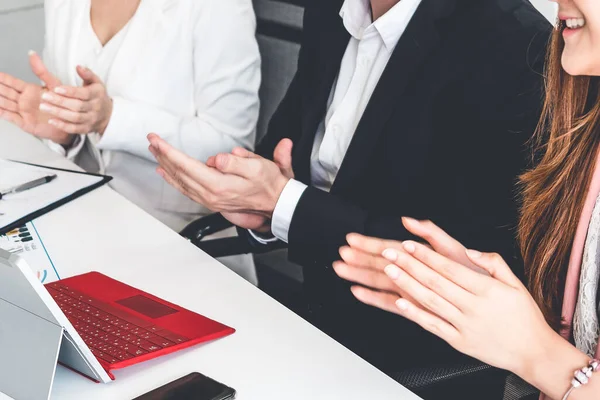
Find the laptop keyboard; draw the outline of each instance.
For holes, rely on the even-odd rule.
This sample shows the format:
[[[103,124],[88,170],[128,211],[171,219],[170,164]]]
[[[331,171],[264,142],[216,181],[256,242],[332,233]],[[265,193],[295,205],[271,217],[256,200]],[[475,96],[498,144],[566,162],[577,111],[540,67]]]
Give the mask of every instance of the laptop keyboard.
[[[190,339],[169,331],[163,328],[129,314],[111,305],[92,298],[65,285],[57,282],[46,285],[47,289],[84,341],[96,358],[110,364],[114,364],[186,342]]]

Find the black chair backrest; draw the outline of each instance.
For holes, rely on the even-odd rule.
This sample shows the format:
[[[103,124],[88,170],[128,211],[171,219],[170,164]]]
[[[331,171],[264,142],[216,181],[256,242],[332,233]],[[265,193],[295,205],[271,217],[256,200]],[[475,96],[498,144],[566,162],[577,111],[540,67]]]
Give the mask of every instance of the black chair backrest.
[[[258,21],[257,38],[262,57],[262,71],[263,77],[260,91],[261,107],[260,117],[257,129],[257,142],[265,135],[270,119],[284,96],[296,70],[302,32],[303,15],[304,11],[301,0],[254,0],[254,6]]]

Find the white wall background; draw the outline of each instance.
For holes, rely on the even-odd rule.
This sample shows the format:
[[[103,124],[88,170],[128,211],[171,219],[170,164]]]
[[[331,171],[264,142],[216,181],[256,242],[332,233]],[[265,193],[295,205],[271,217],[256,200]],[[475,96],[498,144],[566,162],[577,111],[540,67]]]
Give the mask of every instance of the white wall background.
[[[0,0],[0,71],[8,73],[23,79],[34,81],[34,75],[29,71],[27,55],[29,50],[41,51],[43,47],[44,24],[43,9],[43,0]]]
[[[531,3],[543,14],[553,23],[555,22],[557,10],[557,4],[549,0],[530,0]],[[2,1],[4,0],[0,0],[0,2]]]
[[[27,52],[31,50],[41,51],[43,47],[44,20],[43,15],[43,0],[0,0],[0,71],[8,73],[23,79],[34,81],[34,78],[28,67]],[[555,17],[555,4],[547,0],[530,0],[547,18],[553,21]]]

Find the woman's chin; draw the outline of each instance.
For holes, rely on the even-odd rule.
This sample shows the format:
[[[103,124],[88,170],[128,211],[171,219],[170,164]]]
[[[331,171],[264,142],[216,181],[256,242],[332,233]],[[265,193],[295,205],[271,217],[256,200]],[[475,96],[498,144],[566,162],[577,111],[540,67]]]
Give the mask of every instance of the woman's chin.
[[[561,63],[563,68],[569,75],[576,76],[578,73],[579,69],[577,67],[577,63],[575,59],[574,61],[574,57],[570,56],[568,50],[567,52],[566,48],[562,55]]]
[[[596,63],[590,63],[588,58],[584,57],[578,57],[574,56],[567,51],[566,50],[563,54],[561,63],[563,68],[569,75],[574,76],[600,76],[600,62]]]

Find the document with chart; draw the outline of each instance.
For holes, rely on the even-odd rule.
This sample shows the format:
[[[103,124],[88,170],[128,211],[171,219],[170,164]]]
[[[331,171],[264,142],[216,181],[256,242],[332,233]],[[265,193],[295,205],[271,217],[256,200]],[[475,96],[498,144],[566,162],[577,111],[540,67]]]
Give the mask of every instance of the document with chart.
[[[104,176],[22,163],[0,159],[0,234],[8,232],[22,225],[107,183],[112,178]]]
[[[17,254],[24,259],[42,283],[47,283],[56,281],[60,279],[57,271],[40,237],[34,224],[30,222],[20,227],[13,229],[5,235],[0,235],[0,248],[13,254]]]

